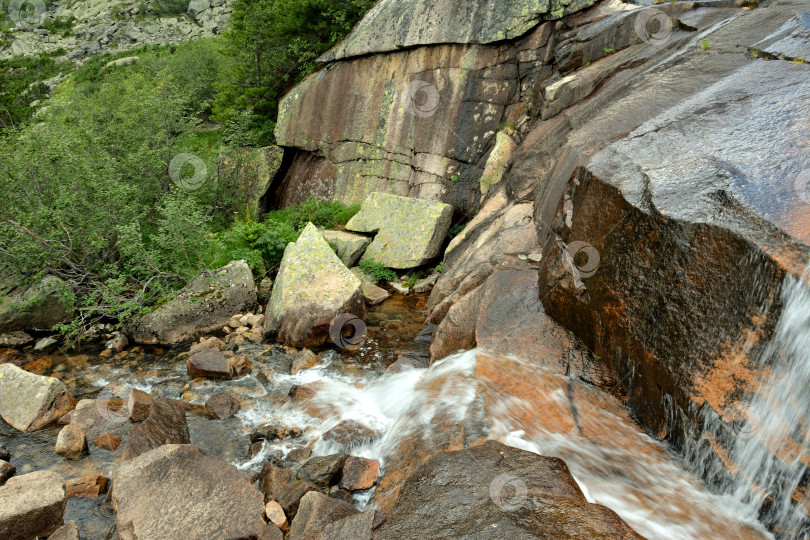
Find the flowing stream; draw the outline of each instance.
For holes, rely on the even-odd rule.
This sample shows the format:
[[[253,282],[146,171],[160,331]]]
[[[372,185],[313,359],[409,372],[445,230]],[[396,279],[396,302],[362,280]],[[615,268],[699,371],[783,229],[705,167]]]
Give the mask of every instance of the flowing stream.
[[[255,368],[250,375],[231,381],[190,381],[176,351],[131,351],[111,359],[100,359],[96,354],[55,357],[46,373],[59,375],[79,398],[95,397],[111,383],[139,388],[157,396],[181,399],[200,406],[214,393],[226,391],[237,397],[243,407],[233,419],[215,421],[193,411],[188,414],[191,442],[247,472],[259,470],[266,459],[283,460],[294,451],[310,448],[315,456],[344,451],[381,460],[383,472],[399,471],[423,461],[437,451],[492,439],[533,452],[564,459],[588,500],[611,508],[649,540],[774,538],[758,521],[756,510],[765,493],[752,493],[743,481],[728,484],[720,495],[709,490],[680,457],[650,437],[634,422],[620,400],[577,380],[547,370],[540,359],[528,360],[477,350],[452,355],[426,369],[409,368],[396,372],[385,369],[401,354],[425,354],[430,339],[419,333],[423,327],[425,297],[395,297],[370,312],[368,337],[359,351],[321,350],[321,364],[290,376],[288,355],[279,347],[256,345],[247,351]],[[796,283],[785,288],[789,302],[767,360],[779,382],[751,401],[752,416],[784,419],[778,426],[764,422],[766,439],[790,433],[797,442],[796,458],[806,456],[807,433],[802,422],[810,373],[807,333],[810,299],[807,287]],[[0,443],[10,448],[18,474],[50,467],[67,478],[111,473],[119,456],[91,446],[89,455],[72,463],[52,453],[58,427],[24,435],[0,423]],[[801,460],[777,464],[748,438],[733,450],[746,475],[762,486],[797,481],[804,469]],[[69,499],[66,520],[75,519],[88,538],[115,538],[114,514],[101,499]],[[377,435],[346,445],[323,439],[324,433],[347,419],[363,425]],[[375,489],[354,494],[359,508],[375,507],[396,494],[402,482],[393,473]],[[249,434],[261,423],[301,428],[301,437],[261,443],[251,449]],[[287,396],[294,384],[314,388],[314,396],[304,404],[292,404]],[[772,506],[775,515],[789,523],[794,511],[788,501],[776,500]]]

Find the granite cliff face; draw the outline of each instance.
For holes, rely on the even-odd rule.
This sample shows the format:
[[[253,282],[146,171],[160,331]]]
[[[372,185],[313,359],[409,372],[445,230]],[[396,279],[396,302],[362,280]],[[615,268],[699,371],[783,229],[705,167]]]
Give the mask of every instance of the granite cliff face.
[[[438,324],[431,349],[434,360],[477,344],[536,358],[623,396],[638,419],[660,437],[680,446],[711,410],[719,422],[734,423],[740,397],[754,391],[766,371],[758,363],[785,307],[780,295],[786,276],[801,276],[810,256],[810,117],[810,1],[773,1],[754,6],[726,0],[714,2],[678,2],[649,7],[613,1],[520,12],[521,2],[502,2],[497,17],[482,16],[494,7],[482,2],[433,3],[413,2],[407,21],[400,3],[381,2],[343,44],[322,58],[328,63],[285,97],[276,135],[293,157],[279,189],[278,202],[286,205],[312,195],[356,203],[373,190],[445,202],[472,219],[446,250],[444,269],[429,301],[430,321]],[[550,353],[541,336],[569,332],[583,340],[601,370],[579,370],[562,354]],[[718,439],[709,450],[722,462],[724,441]],[[466,13],[465,24],[440,24],[457,19]],[[389,39],[371,39],[390,28]],[[505,344],[496,328],[511,336]],[[435,25],[421,20],[437,14]]]

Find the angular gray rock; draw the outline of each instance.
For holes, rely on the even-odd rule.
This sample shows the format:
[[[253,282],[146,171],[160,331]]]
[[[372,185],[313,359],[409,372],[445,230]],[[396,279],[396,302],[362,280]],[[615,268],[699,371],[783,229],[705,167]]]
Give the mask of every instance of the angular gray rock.
[[[0,489],[0,538],[7,540],[29,540],[39,537],[48,537],[62,526],[66,502],[64,479],[55,472],[44,470],[30,473],[9,479]]]
[[[389,268],[404,269],[420,266],[438,255],[451,225],[453,210],[452,206],[441,203],[381,193],[372,193],[364,201],[360,211],[347,223],[346,228],[352,231],[377,233],[372,242],[363,255],[361,260],[378,262]]]
[[[54,325],[65,322],[69,319],[73,307],[72,292],[67,284],[59,278],[48,275],[29,287],[19,287],[13,290],[6,295],[0,295],[0,333],[5,333],[17,330],[51,330]]]
[[[218,270],[201,274],[169,301],[147,314],[126,323],[124,333],[138,343],[174,345],[200,334],[220,329],[227,324],[233,315],[254,309],[257,299],[257,292],[252,272],[245,261],[235,261]]]
[[[309,492],[301,499],[300,506],[296,515],[292,522],[287,540],[333,540],[325,535],[325,530],[328,525],[339,520],[358,513],[356,509],[349,503],[330,497],[318,492]]]
[[[324,230],[322,234],[327,243],[334,247],[337,254],[346,266],[350,268],[358,262],[371,241],[368,237],[343,231],[329,230]]]
[[[330,337],[330,328],[339,315],[351,315],[365,319],[365,306],[360,279],[346,267],[329,246],[315,226],[310,223],[304,228],[297,242],[287,245],[266,311],[265,331],[277,334],[280,341],[295,347],[305,347],[323,345]]]
[[[0,365],[0,415],[9,425],[21,431],[33,431],[41,429],[54,422],[74,408],[76,402],[63,383],[57,379],[33,374],[23,370],[12,364],[7,363]]]
[[[220,154],[218,171],[220,180],[226,182],[232,187],[234,199],[234,206],[242,211],[246,208],[251,212],[251,216],[258,218],[265,209],[262,206],[262,200],[265,196],[276,174],[280,169],[284,152],[282,148],[274,146],[258,148],[247,147],[223,148]]]
[[[266,540],[281,540],[283,534],[274,526],[270,526],[261,521],[264,510],[263,496],[246,477],[233,466],[203,452],[195,445],[172,445],[163,446],[122,464],[113,472],[111,499],[117,514],[117,528],[121,540],[161,540],[169,538],[182,538],[192,540],[208,540],[212,538],[252,538]]]

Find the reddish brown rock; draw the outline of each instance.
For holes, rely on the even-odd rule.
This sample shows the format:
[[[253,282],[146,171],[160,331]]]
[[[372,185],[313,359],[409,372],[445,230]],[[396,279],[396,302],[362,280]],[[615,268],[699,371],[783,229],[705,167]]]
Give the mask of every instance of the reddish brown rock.
[[[78,497],[89,498],[93,499],[98,498],[98,496],[107,492],[108,480],[106,477],[99,475],[71,479],[65,482],[65,490],[67,498]]]
[[[16,468],[7,461],[0,459],[0,486],[4,483],[11,477],[16,473]]]
[[[291,365],[290,374],[295,375],[299,372],[316,366],[320,361],[320,357],[309,349],[303,349],[292,358]]]
[[[152,406],[153,400],[152,396],[147,393],[137,389],[132,389],[129,396],[127,404],[127,409],[129,412],[129,417],[132,422],[139,422],[145,420],[148,416]]]
[[[339,486],[351,491],[358,490],[363,490],[371,488],[375,483],[380,470],[380,461],[352,456],[347,459],[343,467],[342,476]]]
[[[66,503],[63,477],[51,471],[44,470],[13,477],[0,487],[0,538],[7,540],[30,540],[36,538],[48,537],[62,526]]]
[[[44,356],[40,358],[27,363],[22,366],[22,369],[35,374],[39,375],[43,375],[49,371],[53,366],[53,359],[49,356]]]
[[[186,444],[190,442],[187,420],[185,414],[185,405],[181,402],[164,398],[159,398],[154,401],[148,418],[143,422],[133,425],[130,437],[125,448],[122,458],[125,462],[162,445],[171,444]]]
[[[186,363],[187,372],[190,377],[198,377],[228,379],[232,377],[233,370],[227,359],[218,351],[210,348],[199,352],[187,358]]]
[[[297,476],[301,479],[322,487],[328,488],[339,483],[341,476],[343,467],[349,456],[343,453],[326,456],[315,457],[308,460],[303,466],[298,469]]]
[[[344,420],[323,434],[323,440],[329,441],[333,441],[339,444],[346,445],[350,445],[356,442],[372,440],[380,434],[367,426],[352,420]]]
[[[113,435],[108,434],[104,434],[94,440],[92,444],[100,448],[113,452],[118,449],[121,443],[120,437]]]
[[[299,509],[292,522],[287,540],[327,540],[324,534],[326,528],[329,524],[344,518],[359,513],[356,509],[348,503],[329,497],[318,492],[308,492],[301,500]]]
[[[238,377],[242,377],[251,373],[252,369],[252,365],[247,355],[239,355],[241,356],[232,357],[227,360],[231,366],[233,370],[234,376]]]
[[[262,465],[259,480],[259,489],[265,496],[265,500],[276,500],[280,495],[293,481],[294,475],[293,471],[287,469],[283,469],[271,463],[267,462]]]
[[[276,499],[283,509],[288,519],[292,520],[298,511],[301,500],[306,494],[313,491],[318,492],[319,490],[318,486],[306,481],[298,481],[290,484],[280,493]]]
[[[226,419],[235,415],[240,410],[240,403],[231,394],[221,393],[213,396],[206,401],[205,406],[205,414],[211,418]]]

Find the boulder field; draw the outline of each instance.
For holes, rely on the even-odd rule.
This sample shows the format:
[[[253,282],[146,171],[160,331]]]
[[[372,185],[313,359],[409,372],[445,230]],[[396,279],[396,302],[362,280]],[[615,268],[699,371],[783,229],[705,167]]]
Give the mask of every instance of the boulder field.
[[[733,413],[741,396],[754,391],[765,372],[758,364],[784,310],[783,284],[788,277],[800,278],[810,258],[810,160],[807,111],[810,104],[810,1],[670,3],[647,6],[621,2],[552,4],[463,0],[456,2],[380,2],[344,42],[320,59],[327,65],[288,93],[281,105],[275,138],[290,154],[277,200],[284,205],[315,196],[354,204],[377,192],[450,204],[466,226],[447,247],[441,275],[428,302],[429,321],[437,325],[431,349],[434,362],[459,349],[485,346],[554,363],[566,355],[536,336],[573,333],[594,353],[598,367],[581,376],[624,397],[636,417],[657,436],[680,447],[708,415],[727,423],[740,420]],[[731,471],[726,438],[713,439],[705,452]],[[805,480],[784,493],[781,500],[804,500]]]

